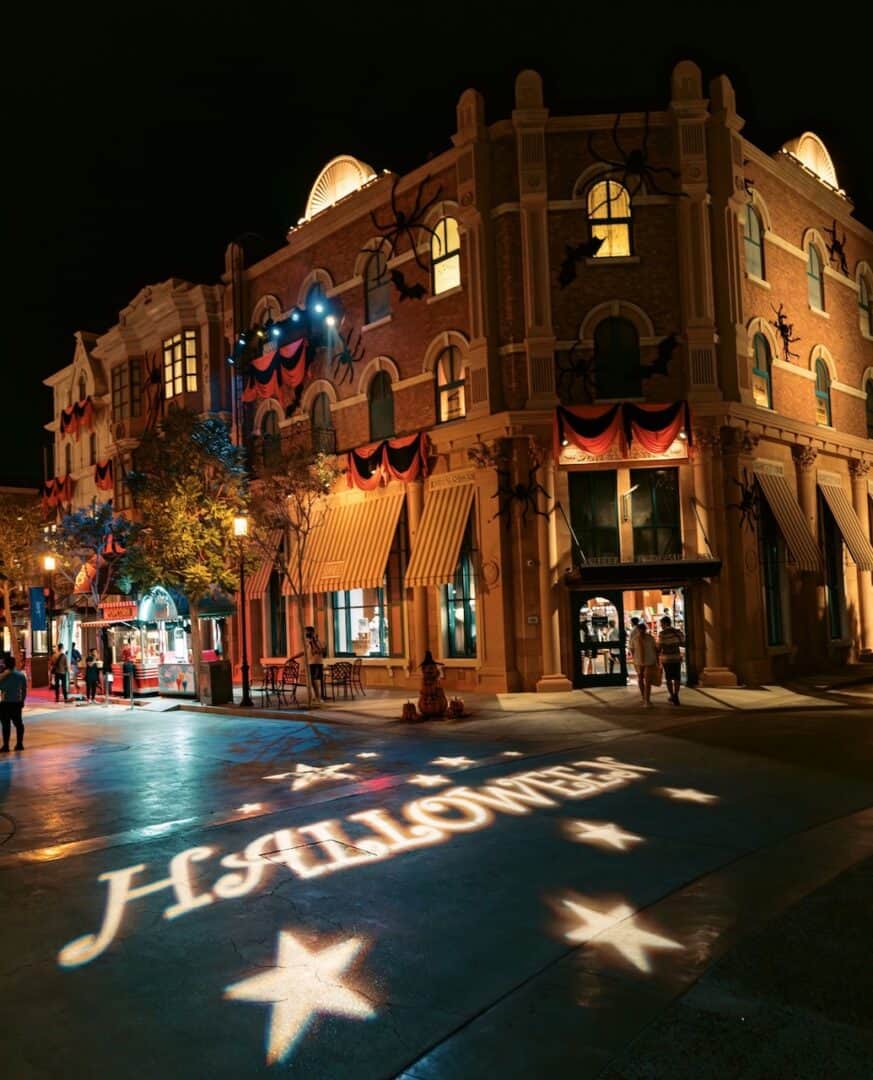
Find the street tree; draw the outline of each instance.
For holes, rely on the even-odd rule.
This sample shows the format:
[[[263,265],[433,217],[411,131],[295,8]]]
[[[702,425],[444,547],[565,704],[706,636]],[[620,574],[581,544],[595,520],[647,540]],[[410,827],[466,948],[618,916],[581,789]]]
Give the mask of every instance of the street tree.
[[[256,527],[253,534],[253,543],[261,557],[272,561],[273,566],[286,583],[287,590],[294,600],[298,632],[303,648],[303,665],[308,703],[312,706],[316,701],[311,680],[309,648],[305,633],[305,611],[311,598],[310,583],[307,572],[307,557],[314,536],[324,525],[330,510],[326,497],[341,472],[334,457],[312,451],[307,441],[300,439],[283,448],[281,463],[268,480],[256,483],[253,492],[252,508]],[[277,534],[288,538],[287,553],[283,553],[283,545],[275,543]]]
[[[58,557],[58,571],[70,581],[77,597],[86,597],[89,604],[96,612],[110,594],[130,592],[131,587],[128,566],[133,557],[141,526],[124,515],[114,513],[112,501],[95,504],[91,510],[77,510],[65,516],[51,540]]]
[[[36,501],[30,502],[9,494],[2,494],[0,498],[0,594],[3,604],[3,616],[9,631],[12,651],[19,666],[22,660],[19,639],[14,629],[12,615],[13,603],[27,595],[28,586],[40,578],[39,558],[42,552],[43,526],[41,509]]]
[[[238,585],[236,560],[232,532],[233,517],[246,508],[246,478],[243,449],[233,444],[227,424],[216,416],[199,416],[190,410],[175,409],[169,412],[158,428],[146,434],[134,455],[134,469],[125,477],[141,522],[141,531],[127,568],[134,582],[143,590],[158,585],[173,587],[185,594],[190,608],[192,653],[194,657],[195,693],[199,688],[198,663],[201,652],[199,613],[203,600],[219,591],[233,593]]]

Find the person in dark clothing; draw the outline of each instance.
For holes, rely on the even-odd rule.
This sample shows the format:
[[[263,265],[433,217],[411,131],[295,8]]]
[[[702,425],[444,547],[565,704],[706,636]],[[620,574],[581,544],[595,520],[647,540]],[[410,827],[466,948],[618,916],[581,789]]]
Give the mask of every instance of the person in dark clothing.
[[[100,665],[96,654],[93,649],[88,652],[86,660],[85,674],[86,696],[88,701],[96,701],[96,695],[100,677]]]
[[[68,685],[69,663],[63,646],[60,645],[51,666],[51,669],[53,678],[56,702],[60,702],[60,695],[63,691],[64,702],[68,702]]]
[[[24,750],[24,727],[22,714],[27,692],[27,680],[25,674],[18,670],[14,656],[10,654],[5,659],[5,668],[0,675],[0,691],[4,697],[0,705],[0,724],[2,724],[2,746],[0,752],[8,752],[11,729],[14,724],[16,734],[15,751]]]

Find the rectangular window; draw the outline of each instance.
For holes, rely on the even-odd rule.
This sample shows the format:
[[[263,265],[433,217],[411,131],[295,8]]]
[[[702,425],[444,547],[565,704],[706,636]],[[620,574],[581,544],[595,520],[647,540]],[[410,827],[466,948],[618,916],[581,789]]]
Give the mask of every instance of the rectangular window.
[[[334,633],[334,655],[339,656],[369,656],[398,657],[404,655],[403,610],[404,580],[408,554],[406,515],[404,509],[400,518],[389,555],[383,586],[376,588],[344,590],[332,594]]]
[[[682,554],[678,468],[661,469],[630,470],[631,519],[633,534],[635,560],[677,557]]]
[[[141,413],[142,387],[141,365],[139,359],[132,359],[116,366],[111,373],[112,409],[113,420],[116,421],[139,417]]]
[[[167,400],[185,393],[197,392],[197,336],[195,330],[185,330],[164,341],[163,346],[163,363],[164,393]]]
[[[768,645],[777,646],[785,643],[784,597],[783,588],[785,557],[785,544],[779,528],[766,500],[761,499],[760,535],[760,553],[761,557]]]
[[[287,655],[287,637],[286,598],[282,593],[282,579],[277,570],[273,569],[269,578],[266,598],[269,618],[269,638],[271,650],[270,655],[274,657],[283,657]]]
[[[586,559],[599,559],[605,561],[618,561],[620,557],[620,548],[617,503],[617,476],[614,470],[570,473],[569,482],[572,524],[583,553]]]
[[[843,615],[845,604],[843,565],[842,536],[829,508],[819,493],[819,522],[823,548],[826,592],[827,598],[829,636],[833,641],[843,638]]]
[[[446,616],[447,644],[446,655],[452,658],[471,658],[477,656],[476,628],[475,551],[471,519],[467,524],[454,577],[451,583],[443,587],[443,600]]]
[[[115,489],[113,503],[115,511],[129,510],[133,508],[133,500],[129,489],[124,479],[125,475],[132,469],[132,458],[129,454],[115,460],[113,468]]]

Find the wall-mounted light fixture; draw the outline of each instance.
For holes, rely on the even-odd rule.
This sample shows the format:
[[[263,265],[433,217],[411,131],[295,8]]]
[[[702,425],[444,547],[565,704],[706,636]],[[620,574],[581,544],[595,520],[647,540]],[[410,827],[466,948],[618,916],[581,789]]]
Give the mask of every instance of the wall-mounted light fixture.
[[[628,522],[630,519],[630,502],[632,494],[638,489],[639,484],[636,484],[628,489],[628,491],[621,496],[621,517],[623,522]]]

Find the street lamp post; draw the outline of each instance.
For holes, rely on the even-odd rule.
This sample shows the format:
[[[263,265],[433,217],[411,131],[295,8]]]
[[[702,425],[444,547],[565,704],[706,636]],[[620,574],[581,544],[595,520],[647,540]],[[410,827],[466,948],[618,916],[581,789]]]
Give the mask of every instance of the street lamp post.
[[[240,705],[246,707],[253,707],[253,702],[250,693],[249,671],[247,637],[247,625],[245,583],[245,541],[248,535],[248,517],[244,515],[236,515],[233,520],[234,535],[239,544],[240,574],[240,605],[242,645],[241,656],[242,695]]]
[[[47,636],[46,640],[47,650],[47,655],[51,656],[52,644],[52,595],[53,575],[56,568],[56,559],[54,555],[43,555],[43,566],[48,580],[48,584],[45,590],[46,598],[46,630]]]

